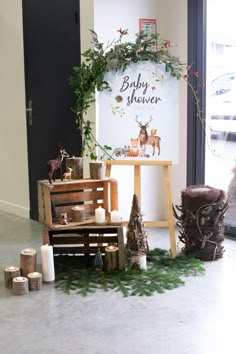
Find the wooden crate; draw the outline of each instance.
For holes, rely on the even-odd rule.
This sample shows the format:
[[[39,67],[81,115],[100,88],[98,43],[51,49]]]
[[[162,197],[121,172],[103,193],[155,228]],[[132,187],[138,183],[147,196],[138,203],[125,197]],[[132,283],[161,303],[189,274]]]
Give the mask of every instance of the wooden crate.
[[[111,210],[118,210],[118,200],[117,181],[114,179],[109,177],[102,180],[93,180],[89,179],[73,180],[69,182],[56,181],[51,184],[46,180],[42,180],[38,181],[38,197],[39,221],[50,228],[57,228],[64,229],[78,225],[82,225],[92,221],[95,213],[95,209],[99,206],[102,206],[105,210],[107,216]],[[89,219],[82,222],[71,222],[67,225],[61,225],[59,221],[52,218],[52,206],[54,207],[58,216],[63,212],[67,212],[68,218],[71,219],[71,210],[73,206],[83,204],[86,210],[86,218]]]
[[[53,245],[53,255],[65,255],[88,256],[95,255],[99,247],[104,256],[106,246],[110,244],[117,244],[118,248],[119,269],[125,269],[125,256],[123,232],[123,225],[99,225],[91,224],[89,225],[80,225],[80,226],[61,229],[49,229],[47,228],[43,230],[43,243]]]

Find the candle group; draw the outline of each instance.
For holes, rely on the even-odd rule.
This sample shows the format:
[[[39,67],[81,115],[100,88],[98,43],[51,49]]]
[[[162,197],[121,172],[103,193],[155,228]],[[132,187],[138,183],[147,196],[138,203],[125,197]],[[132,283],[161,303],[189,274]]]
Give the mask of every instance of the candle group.
[[[105,209],[100,206],[98,207],[100,208],[95,209],[95,222],[99,224],[104,224],[105,222]]]

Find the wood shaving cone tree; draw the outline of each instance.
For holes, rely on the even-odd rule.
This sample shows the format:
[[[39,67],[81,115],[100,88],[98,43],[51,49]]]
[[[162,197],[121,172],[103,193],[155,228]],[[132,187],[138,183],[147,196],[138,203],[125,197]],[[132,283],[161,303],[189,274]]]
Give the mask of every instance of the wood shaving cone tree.
[[[126,244],[127,249],[127,253],[130,258],[135,256],[131,262],[131,266],[137,267],[141,269],[146,269],[146,257],[145,258],[145,265],[140,263],[141,261],[141,257],[146,256],[146,255],[149,249],[147,239],[147,233],[144,226],[140,209],[139,201],[136,194],[134,194],[133,197],[132,205],[129,222],[127,228],[127,246]]]

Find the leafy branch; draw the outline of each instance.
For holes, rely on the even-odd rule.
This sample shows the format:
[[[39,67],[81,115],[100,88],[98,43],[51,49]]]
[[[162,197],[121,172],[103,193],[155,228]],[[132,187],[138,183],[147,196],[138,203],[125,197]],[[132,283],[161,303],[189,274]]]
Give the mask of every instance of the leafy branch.
[[[137,63],[143,61],[151,61],[157,63],[164,63],[167,71],[178,80],[182,78],[185,67],[180,61],[178,57],[172,55],[169,50],[170,45],[170,41],[161,38],[159,33],[154,33],[150,35],[143,33],[137,34],[135,42],[123,42],[123,37],[128,34],[128,30],[119,29],[119,38],[110,42],[105,46],[99,40],[95,31],[91,30],[92,41],[93,47],[87,50],[83,54],[84,60],[80,66],[73,67],[73,74],[70,79],[70,85],[74,92],[76,99],[75,107],[73,110],[75,114],[75,119],[78,130],[82,137],[82,155],[88,156],[92,159],[96,159],[96,147],[100,148],[112,159],[107,147],[100,145],[98,141],[95,141],[92,131],[92,122],[85,117],[91,104],[95,101],[95,90],[101,91],[111,89],[108,82],[104,78],[106,72],[112,70],[120,70],[124,71],[131,63]]]

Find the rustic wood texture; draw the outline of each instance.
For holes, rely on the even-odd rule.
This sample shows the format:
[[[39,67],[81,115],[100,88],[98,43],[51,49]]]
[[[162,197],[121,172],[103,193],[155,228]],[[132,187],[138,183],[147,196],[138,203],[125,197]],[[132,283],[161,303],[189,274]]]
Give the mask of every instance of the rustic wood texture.
[[[85,221],[86,214],[86,210],[85,207],[80,207],[76,206],[71,209],[72,211],[72,221],[76,222],[80,222]]]
[[[104,180],[95,180],[87,179],[71,181],[70,183],[59,181],[57,181],[50,185],[47,180],[38,181],[38,190],[39,212],[39,221],[50,228],[56,227],[60,222],[60,214],[66,212],[70,222],[72,219],[72,208],[76,206],[76,205],[84,207],[86,212],[86,219],[88,219],[95,214],[95,209],[100,206],[104,207],[107,217],[109,214],[110,208],[114,207],[118,210],[118,203],[117,182],[111,178],[104,178]],[[52,219],[52,204],[57,214],[57,220]]]
[[[13,278],[20,276],[20,268],[15,266],[10,266],[5,268],[4,273],[5,287],[8,288],[12,288]]]
[[[172,161],[166,160],[162,161],[136,160],[106,160],[106,176],[111,178],[111,169],[113,165],[126,166],[134,166],[134,192],[138,197],[141,205],[141,166],[155,166],[163,168],[164,181],[165,197],[165,201],[167,213],[167,220],[161,221],[152,221],[144,220],[145,226],[150,227],[168,227],[169,231],[169,235],[171,252],[172,257],[175,258],[177,253],[176,248],[174,221],[172,208],[171,195],[170,181],[169,176],[169,168],[172,164]],[[124,225],[128,224],[128,220],[123,220]],[[111,210],[118,210],[118,208],[115,208]]]
[[[27,249],[23,249],[20,253],[20,268],[21,276],[26,277],[28,273],[35,272],[36,270],[36,266],[37,254],[36,250],[29,248],[30,249],[25,248]]]
[[[81,157],[74,157],[72,158],[66,158],[66,169],[70,168],[74,169],[73,170],[71,174],[71,178],[74,179],[82,179],[83,177],[83,158]]]
[[[43,245],[49,244],[48,245],[50,244],[48,229],[43,229],[42,231],[42,235]]]
[[[31,272],[33,273],[28,273],[27,277],[28,279],[29,290],[32,291],[40,290],[42,287],[42,274],[38,272]]]
[[[105,175],[106,166],[104,162],[105,161],[97,161],[95,162],[90,162],[89,164],[90,174],[90,178],[93,179],[104,179]]]
[[[12,288],[13,290],[13,294],[16,295],[27,295],[28,293],[28,279],[25,277],[15,277],[13,280]]]
[[[105,248],[105,268],[108,272],[109,271],[115,270],[119,268],[119,257],[118,259],[119,253],[119,248],[115,246],[109,246]]]
[[[198,258],[204,261],[213,261],[223,257],[224,249],[223,245],[224,235],[224,215],[228,207],[228,203],[226,199],[225,191],[208,186],[202,185],[193,185],[195,186],[190,186],[181,192],[182,206],[176,206],[174,210],[175,216],[178,220],[177,224],[180,234],[179,239],[184,245],[183,250],[187,255],[193,253]],[[179,210],[180,215],[177,214]]]
[[[123,234],[123,225],[98,225],[94,224],[92,225],[83,225],[79,226],[69,229],[67,228],[63,230],[57,229],[48,229],[50,243],[53,247],[53,251],[54,255],[64,255],[68,254],[79,255],[94,255],[99,247],[102,253],[105,254],[105,248],[110,244],[118,244],[118,265],[119,269],[125,269],[125,254]]]

